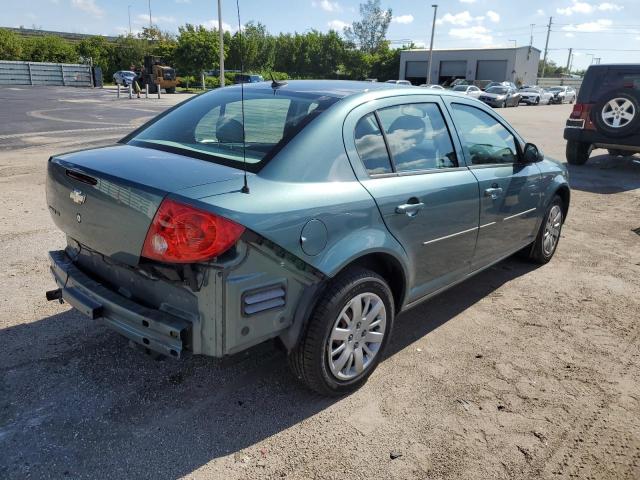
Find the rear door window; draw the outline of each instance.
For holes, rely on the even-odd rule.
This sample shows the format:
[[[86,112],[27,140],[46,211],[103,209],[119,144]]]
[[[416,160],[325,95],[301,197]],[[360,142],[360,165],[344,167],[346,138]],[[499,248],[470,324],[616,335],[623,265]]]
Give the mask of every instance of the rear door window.
[[[359,120],[355,129],[355,141],[356,149],[367,170],[370,175],[375,175],[391,173],[393,172],[384,139],[380,130],[374,113],[369,113]]]
[[[385,108],[378,111],[379,118],[386,138],[393,164],[397,172],[405,172],[458,167],[458,162],[446,124],[439,107],[433,103],[422,103],[418,104],[406,104]]]

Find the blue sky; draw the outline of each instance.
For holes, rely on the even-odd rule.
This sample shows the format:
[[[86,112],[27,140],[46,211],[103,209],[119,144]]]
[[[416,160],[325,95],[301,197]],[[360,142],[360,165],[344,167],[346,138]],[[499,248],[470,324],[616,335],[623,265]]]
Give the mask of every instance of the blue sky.
[[[582,68],[589,64],[593,56],[601,57],[603,62],[640,62],[640,0],[547,0],[529,1],[506,0],[382,0],[383,7],[392,8],[394,19],[387,36],[400,46],[403,41],[411,40],[418,44],[428,43],[433,12],[432,3],[439,3],[435,48],[528,45],[533,23],[533,45],[543,50],[549,16],[553,16],[553,26],[550,43],[550,58],[563,65],[567,62],[569,48],[574,47],[573,67]],[[0,26],[36,26],[43,29],[112,35],[129,32],[128,10],[130,5],[133,32],[148,24],[148,0],[30,0],[18,2],[14,0],[0,0]],[[327,30],[332,27],[338,29],[358,18],[358,0],[240,0],[242,23],[252,20],[263,22],[271,32],[302,32],[308,29]],[[187,22],[217,26],[217,0],[151,0],[152,20],[163,30],[176,31],[178,26]],[[223,22],[232,31],[237,24],[235,0],[223,0]]]

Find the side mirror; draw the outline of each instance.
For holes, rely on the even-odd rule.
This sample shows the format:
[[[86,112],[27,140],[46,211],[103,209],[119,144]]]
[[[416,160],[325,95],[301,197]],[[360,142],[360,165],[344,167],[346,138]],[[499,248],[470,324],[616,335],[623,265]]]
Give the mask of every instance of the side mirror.
[[[535,163],[543,160],[545,155],[541,152],[535,144],[531,143],[526,143],[524,147],[523,154],[523,159],[524,163]]]

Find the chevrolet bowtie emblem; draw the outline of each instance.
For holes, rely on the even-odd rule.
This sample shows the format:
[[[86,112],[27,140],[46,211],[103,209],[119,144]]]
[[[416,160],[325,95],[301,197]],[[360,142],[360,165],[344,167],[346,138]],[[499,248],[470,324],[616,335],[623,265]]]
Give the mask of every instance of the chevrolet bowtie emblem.
[[[70,194],[70,199],[75,203],[80,205],[84,203],[86,200],[86,195],[81,191],[77,189],[74,189]]]

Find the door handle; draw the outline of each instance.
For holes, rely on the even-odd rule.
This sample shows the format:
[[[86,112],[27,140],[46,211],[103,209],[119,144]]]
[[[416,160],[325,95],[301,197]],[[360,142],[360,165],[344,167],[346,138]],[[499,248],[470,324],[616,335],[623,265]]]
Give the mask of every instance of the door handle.
[[[484,193],[485,196],[491,197],[492,200],[495,200],[502,194],[503,190],[501,187],[492,187],[485,190]]]
[[[399,214],[404,214],[411,217],[415,216],[418,212],[420,210],[424,208],[424,203],[420,202],[416,203],[409,203],[396,206],[395,212]]]

